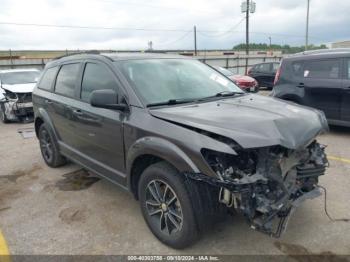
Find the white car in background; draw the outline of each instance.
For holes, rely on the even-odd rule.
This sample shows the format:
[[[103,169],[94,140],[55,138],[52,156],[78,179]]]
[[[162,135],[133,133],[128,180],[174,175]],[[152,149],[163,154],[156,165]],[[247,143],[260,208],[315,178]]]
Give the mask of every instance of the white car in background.
[[[40,75],[40,71],[36,69],[12,69],[10,70],[0,70],[0,118],[2,122],[6,123],[12,121],[29,121],[33,119],[33,115],[32,92],[36,83],[38,80]]]

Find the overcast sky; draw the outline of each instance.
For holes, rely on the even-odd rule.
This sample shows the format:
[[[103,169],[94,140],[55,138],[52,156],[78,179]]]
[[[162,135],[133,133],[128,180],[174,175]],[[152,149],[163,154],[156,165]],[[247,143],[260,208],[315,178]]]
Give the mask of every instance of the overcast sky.
[[[155,49],[193,49],[193,26],[197,25],[198,49],[214,49],[230,48],[234,45],[245,41],[245,21],[240,9],[241,0],[104,0],[0,0],[0,49],[147,49],[147,42],[151,40]],[[306,8],[306,0],[256,0],[256,13],[252,14],[250,22],[251,42],[262,43],[268,43],[268,37],[272,36],[272,42],[280,44],[300,45],[304,44]],[[350,9],[350,0],[336,2],[329,0],[311,0],[310,19],[310,43],[318,44],[350,39],[350,18],[348,14]],[[2,23],[59,25],[70,26],[95,27],[95,29],[71,28],[62,28],[16,25],[7,25]],[[111,29],[96,29],[102,27]]]

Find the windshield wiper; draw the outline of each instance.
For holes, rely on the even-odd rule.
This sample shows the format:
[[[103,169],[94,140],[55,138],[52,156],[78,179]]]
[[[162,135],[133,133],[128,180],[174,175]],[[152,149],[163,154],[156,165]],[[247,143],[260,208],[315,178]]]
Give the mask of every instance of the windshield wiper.
[[[196,101],[193,99],[171,99],[166,101],[160,102],[147,104],[146,106],[149,107],[157,106],[170,105],[174,105],[186,103],[192,102]]]
[[[218,93],[214,96],[217,97],[222,97],[233,96],[237,94],[244,94],[244,92],[230,91],[223,91]]]
[[[200,99],[200,101],[201,101],[217,97],[227,97],[234,96],[238,94],[244,94],[244,92],[230,91],[224,91],[220,92],[212,96],[205,97]]]
[[[244,94],[244,92],[230,91],[223,91],[216,94],[215,95],[197,99],[171,99],[166,101],[154,103],[152,103],[145,105],[148,107],[158,106],[169,105],[174,105],[192,102],[197,102],[202,101],[213,98],[218,97],[226,97],[233,96],[239,94]]]

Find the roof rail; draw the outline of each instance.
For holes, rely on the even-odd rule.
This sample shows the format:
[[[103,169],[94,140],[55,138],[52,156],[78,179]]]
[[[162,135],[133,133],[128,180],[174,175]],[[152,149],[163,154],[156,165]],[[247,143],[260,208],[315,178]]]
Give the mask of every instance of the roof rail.
[[[84,51],[76,52],[68,54],[67,54],[53,58],[53,60],[57,60],[62,58],[71,56],[75,55],[84,54],[95,54],[97,55],[101,53],[97,50],[87,50],[89,51]]]
[[[350,52],[350,48],[333,48],[329,49],[321,49],[306,51],[294,54],[297,55],[303,55],[318,54],[333,53]]]

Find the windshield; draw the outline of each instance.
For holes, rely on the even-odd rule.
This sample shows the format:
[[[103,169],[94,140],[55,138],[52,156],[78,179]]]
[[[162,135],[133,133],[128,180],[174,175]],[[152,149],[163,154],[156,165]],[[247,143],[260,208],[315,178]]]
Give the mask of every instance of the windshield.
[[[184,59],[146,59],[142,60],[137,60],[119,61],[115,62],[132,85],[142,97],[146,104],[153,104],[160,103],[172,100],[186,100],[188,101],[212,97],[219,93],[228,92],[233,92],[244,93],[234,83],[217,72],[208,66],[196,60]]]
[[[0,78],[2,82],[2,84],[6,84],[11,85],[17,84],[36,83],[39,77],[40,73],[39,71],[23,71],[19,72],[12,72],[2,73],[0,74]]]

